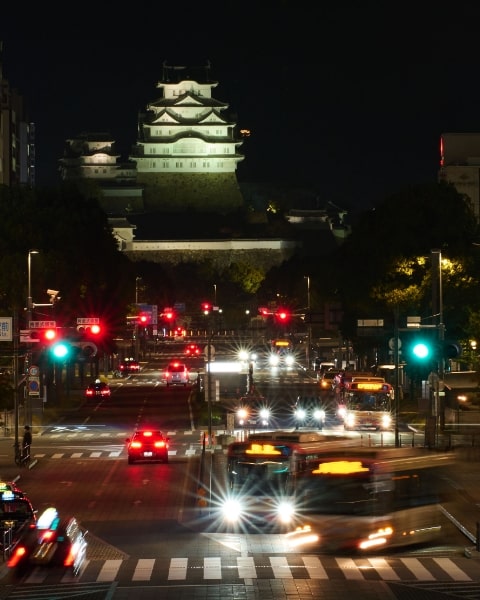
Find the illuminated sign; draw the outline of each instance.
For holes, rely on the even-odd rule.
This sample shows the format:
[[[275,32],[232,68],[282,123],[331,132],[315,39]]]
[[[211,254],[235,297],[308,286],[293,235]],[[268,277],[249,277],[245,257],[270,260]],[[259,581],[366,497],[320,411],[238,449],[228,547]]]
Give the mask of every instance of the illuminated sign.
[[[256,444],[252,443],[250,447],[245,450],[246,454],[265,455],[280,455],[283,453],[279,449],[271,444]]]
[[[332,462],[319,463],[318,469],[313,470],[311,474],[318,474],[322,475],[329,474],[335,475],[340,474],[344,475],[369,471],[369,467],[363,467],[361,461],[332,461]]]
[[[273,345],[278,348],[281,347],[287,347],[287,348],[291,346],[291,342],[287,340],[275,340]]]
[[[351,387],[352,390],[358,389],[356,390],[371,391],[381,391],[384,387],[385,384],[382,382],[352,382]]]

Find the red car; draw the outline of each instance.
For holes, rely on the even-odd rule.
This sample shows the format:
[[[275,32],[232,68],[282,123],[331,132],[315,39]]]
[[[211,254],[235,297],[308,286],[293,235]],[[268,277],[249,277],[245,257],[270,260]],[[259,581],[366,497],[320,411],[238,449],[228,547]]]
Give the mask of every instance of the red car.
[[[128,458],[128,465],[138,461],[143,462],[159,462],[168,463],[169,458],[168,451],[170,438],[165,436],[161,431],[145,429],[135,431],[132,438],[126,438]]]
[[[188,356],[198,356],[202,354],[202,352],[198,345],[191,343],[193,344],[188,344],[185,349],[185,354]]]

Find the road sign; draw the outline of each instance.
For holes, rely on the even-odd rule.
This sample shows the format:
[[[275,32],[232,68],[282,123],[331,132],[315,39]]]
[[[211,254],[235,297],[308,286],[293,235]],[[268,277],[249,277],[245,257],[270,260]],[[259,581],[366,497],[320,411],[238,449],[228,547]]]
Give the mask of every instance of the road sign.
[[[39,375],[39,367],[34,365],[33,365],[29,367],[29,375],[32,377],[38,377]]]
[[[55,328],[56,326],[56,321],[50,321],[44,320],[46,321],[29,321],[29,329],[38,329]]]
[[[28,381],[28,391],[29,395],[34,396],[38,396],[40,393],[40,381],[39,377],[30,377]]]
[[[0,341],[12,341],[13,339],[12,321],[12,317],[0,317]]]
[[[98,324],[100,323],[100,319],[95,317],[89,317],[85,318],[77,318],[77,325],[89,325]]]
[[[20,343],[37,343],[41,340],[38,338],[31,338],[30,335],[31,330],[20,330]]]

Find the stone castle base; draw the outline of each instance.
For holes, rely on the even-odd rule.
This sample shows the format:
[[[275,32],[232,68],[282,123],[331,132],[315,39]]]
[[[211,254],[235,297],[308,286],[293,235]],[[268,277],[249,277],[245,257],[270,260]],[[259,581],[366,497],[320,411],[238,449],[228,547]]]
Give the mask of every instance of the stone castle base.
[[[223,214],[235,211],[245,205],[235,173],[209,173],[205,174],[187,173],[176,174],[172,173],[137,173],[137,184],[144,186],[144,212],[178,212],[182,210],[194,210],[198,212],[217,212]]]

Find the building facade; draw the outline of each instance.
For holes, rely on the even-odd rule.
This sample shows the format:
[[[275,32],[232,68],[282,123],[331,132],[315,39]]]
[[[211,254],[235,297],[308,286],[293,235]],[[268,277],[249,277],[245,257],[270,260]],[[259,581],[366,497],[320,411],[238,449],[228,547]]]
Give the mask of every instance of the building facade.
[[[440,160],[439,181],[444,181],[453,184],[457,191],[469,198],[476,218],[480,221],[480,133],[443,133],[440,140]]]
[[[0,183],[7,186],[18,185],[34,186],[35,182],[35,124],[29,121],[25,101],[18,91],[10,86],[8,80],[3,77],[2,56],[2,42],[0,42]]]

